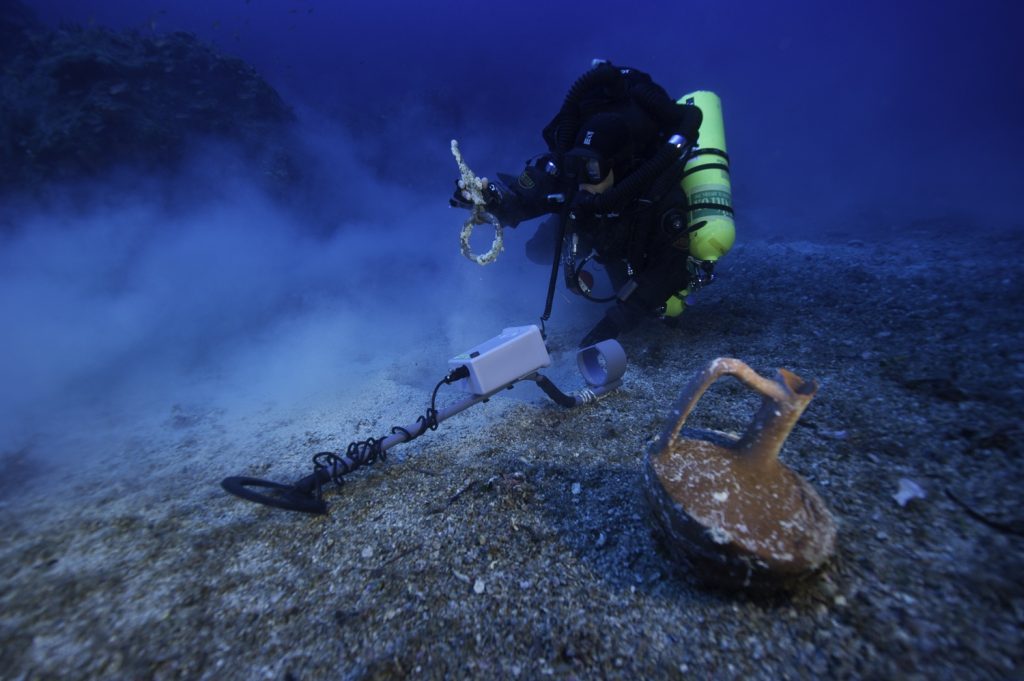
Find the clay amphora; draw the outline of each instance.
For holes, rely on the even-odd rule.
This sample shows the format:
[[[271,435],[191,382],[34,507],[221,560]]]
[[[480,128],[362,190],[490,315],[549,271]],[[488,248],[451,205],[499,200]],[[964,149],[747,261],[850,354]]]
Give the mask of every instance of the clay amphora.
[[[834,553],[836,532],[832,515],[812,486],[783,464],[777,456],[785,440],[817,390],[817,385],[781,368],[773,381],[762,377],[737,358],[718,358],[709,363],[685,388],[665,430],[648,451],[644,473],[645,491],[655,517],[666,534],[668,549],[675,559],[691,567],[706,581],[719,586],[760,590],[787,588],[821,568]],[[764,397],[761,405],[742,438],[715,431],[684,429],[685,421],[700,397],[714,381],[729,374]]]

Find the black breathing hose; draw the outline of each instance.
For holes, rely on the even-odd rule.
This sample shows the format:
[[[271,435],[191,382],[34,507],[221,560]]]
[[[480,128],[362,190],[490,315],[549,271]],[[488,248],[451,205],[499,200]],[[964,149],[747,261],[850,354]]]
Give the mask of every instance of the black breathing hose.
[[[603,62],[580,76],[570,87],[555,121],[552,141],[548,140],[554,152],[561,154],[568,152],[573,146],[582,121],[580,102],[585,94],[599,87],[622,90],[618,93],[610,92],[610,96],[621,97],[628,95],[664,130],[678,130],[693,142],[700,125],[699,117],[693,126],[683,126],[688,110],[697,108],[676,103],[662,87],[648,80],[638,82],[629,87],[624,71],[608,62]],[[693,129],[680,129],[684,127]]]
[[[685,156],[689,149],[689,144],[679,147],[669,142],[661,148],[654,156],[629,175],[622,182],[615,185],[607,191],[594,197],[593,204],[594,212],[598,214],[606,214],[620,211],[636,199],[672,166],[677,161]]]
[[[607,62],[603,62],[580,76],[572,85],[554,122],[553,151],[562,155],[572,148],[582,121],[580,102],[585,94],[601,87],[622,89],[622,96],[629,95],[664,130],[678,131],[686,138],[687,146],[683,148],[668,144],[620,183],[596,198],[593,205],[596,213],[605,214],[621,211],[667,171],[675,162],[684,157],[690,145],[695,142],[702,118],[700,110],[696,107],[677,104],[662,87],[648,80],[635,83],[627,90],[628,82],[623,70]]]
[[[678,130],[683,123],[686,113],[685,105],[680,105],[673,100],[662,87],[652,82],[641,82],[633,86],[630,90],[630,94],[643,110],[658,122],[663,130]]]
[[[562,154],[568,152],[572,147],[582,122],[579,101],[585,93],[598,87],[611,86],[625,87],[625,77],[619,69],[606,62],[604,62],[580,76],[569,89],[558,115],[554,136],[554,152]]]

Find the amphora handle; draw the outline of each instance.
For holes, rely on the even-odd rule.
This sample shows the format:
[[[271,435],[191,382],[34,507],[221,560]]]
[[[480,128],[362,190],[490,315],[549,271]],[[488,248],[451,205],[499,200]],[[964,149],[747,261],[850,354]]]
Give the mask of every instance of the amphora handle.
[[[670,446],[675,443],[689,415],[702,395],[715,381],[724,376],[734,376],[749,388],[761,394],[764,400],[747,431],[736,445],[737,449],[775,449],[770,454],[774,456],[797,420],[817,390],[817,382],[806,381],[786,369],[779,369],[774,380],[762,377],[741,360],[727,357],[714,359],[684,387],[676,408],[678,420],[665,434],[666,445]]]

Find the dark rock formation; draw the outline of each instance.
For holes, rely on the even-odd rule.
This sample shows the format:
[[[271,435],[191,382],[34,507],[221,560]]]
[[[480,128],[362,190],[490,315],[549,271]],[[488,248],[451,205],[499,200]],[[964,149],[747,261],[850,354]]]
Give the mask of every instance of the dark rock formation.
[[[5,61],[22,49],[28,41],[28,33],[42,28],[30,10],[15,0],[0,0],[0,62]]]
[[[5,189],[31,189],[49,181],[91,177],[123,164],[148,169],[173,168],[193,143],[209,138],[234,142],[267,174],[286,181],[291,172],[282,139],[294,115],[270,85],[241,60],[224,56],[186,32],[150,37],[98,28],[42,29],[19,3],[2,0],[4,20],[0,21],[0,97],[0,185]]]

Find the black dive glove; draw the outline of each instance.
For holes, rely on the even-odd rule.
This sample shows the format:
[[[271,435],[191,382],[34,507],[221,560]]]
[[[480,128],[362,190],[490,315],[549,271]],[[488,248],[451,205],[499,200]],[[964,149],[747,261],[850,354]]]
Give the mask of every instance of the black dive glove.
[[[502,204],[507,190],[493,182],[489,182],[482,188],[481,192],[485,201],[485,208],[488,212],[499,208]],[[472,209],[474,205],[473,201],[467,198],[464,192],[468,194],[468,191],[459,186],[460,180],[456,180],[454,193],[449,200],[449,206],[467,209]]]
[[[466,198],[463,194],[465,190],[460,187],[459,184],[462,180],[455,180],[455,189],[449,201],[451,207],[470,209],[474,206],[473,202]]]
[[[570,210],[571,216],[578,222],[585,223],[596,214],[596,203],[598,195],[584,190],[579,190],[573,198]]]
[[[607,317],[603,317],[586,335],[579,343],[579,348],[585,348],[607,339],[616,338],[619,334],[621,330],[615,322]]]

